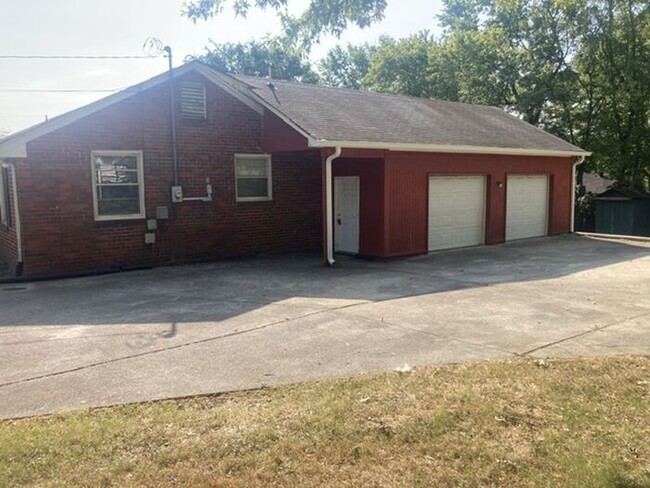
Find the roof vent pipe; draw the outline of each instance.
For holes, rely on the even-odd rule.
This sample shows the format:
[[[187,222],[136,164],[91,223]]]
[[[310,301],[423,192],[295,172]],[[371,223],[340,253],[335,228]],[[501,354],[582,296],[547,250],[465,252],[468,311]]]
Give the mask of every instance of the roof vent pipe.
[[[326,234],[327,262],[330,267],[335,265],[334,255],[333,212],[332,165],[333,161],[341,156],[342,151],[342,147],[336,147],[334,153],[327,157],[326,162],[326,170],[325,174],[326,182]]]

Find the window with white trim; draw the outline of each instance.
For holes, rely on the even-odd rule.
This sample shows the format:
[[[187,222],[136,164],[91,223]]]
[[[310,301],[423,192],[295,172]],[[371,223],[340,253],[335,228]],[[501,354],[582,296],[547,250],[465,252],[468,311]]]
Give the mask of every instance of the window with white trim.
[[[143,160],[142,151],[93,151],[91,155],[92,163],[94,208],[96,220],[115,220],[145,218],[144,199]]]
[[[7,227],[10,226],[9,194],[9,190],[8,186],[9,182],[8,175],[8,170],[5,168],[0,168],[0,224]]]
[[[237,201],[257,201],[272,200],[272,195],[271,159],[270,155],[239,154],[235,156],[236,197]]]
[[[197,119],[205,119],[207,115],[206,104],[206,90],[204,84],[193,82],[185,82],[181,84],[180,93],[181,113],[184,118]]]

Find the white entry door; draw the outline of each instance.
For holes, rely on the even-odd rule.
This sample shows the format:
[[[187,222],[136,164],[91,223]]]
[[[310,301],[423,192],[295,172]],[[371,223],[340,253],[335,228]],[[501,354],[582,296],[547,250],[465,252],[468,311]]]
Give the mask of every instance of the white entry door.
[[[429,211],[428,250],[431,251],[480,245],[484,244],[485,226],[485,204],[486,196],[484,176],[431,176],[429,180]]]
[[[359,204],[360,198],[359,177],[335,177],[335,252],[341,252],[355,254],[359,253]]]
[[[547,235],[547,230],[549,199],[549,184],[547,175],[509,175],[507,179],[507,200],[506,241],[543,236]]]

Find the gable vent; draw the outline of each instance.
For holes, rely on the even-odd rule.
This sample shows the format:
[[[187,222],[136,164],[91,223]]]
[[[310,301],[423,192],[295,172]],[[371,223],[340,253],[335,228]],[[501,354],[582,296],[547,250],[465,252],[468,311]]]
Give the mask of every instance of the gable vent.
[[[181,112],[183,117],[197,119],[206,119],[206,95],[205,86],[200,83],[195,83],[187,82],[181,84]]]

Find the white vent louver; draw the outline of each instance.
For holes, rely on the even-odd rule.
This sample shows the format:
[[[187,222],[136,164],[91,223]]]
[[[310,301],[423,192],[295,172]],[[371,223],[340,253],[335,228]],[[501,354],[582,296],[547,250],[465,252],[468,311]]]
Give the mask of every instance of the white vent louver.
[[[183,117],[197,119],[206,119],[206,93],[204,84],[186,82],[181,85],[181,112]]]

